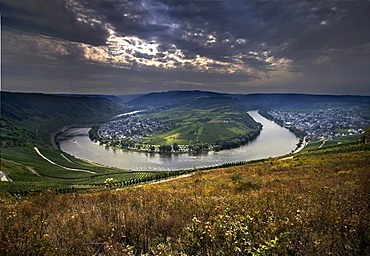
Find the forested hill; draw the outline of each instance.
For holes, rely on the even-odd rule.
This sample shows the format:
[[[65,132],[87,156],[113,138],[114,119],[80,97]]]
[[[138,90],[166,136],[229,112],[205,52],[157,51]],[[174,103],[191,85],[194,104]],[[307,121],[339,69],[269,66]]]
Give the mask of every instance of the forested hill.
[[[75,97],[29,93],[19,93],[1,92],[1,147],[22,145],[39,140],[47,142],[50,133],[65,125],[87,122],[94,120],[110,117],[114,115],[125,111],[124,107],[108,99],[102,98],[87,97],[81,96]]]
[[[196,90],[194,91],[179,91],[157,92],[149,93],[136,98],[127,103],[132,106],[143,107],[151,107],[170,106],[191,105],[195,101],[201,100],[206,101],[209,99],[217,97],[218,101],[218,104],[222,103],[222,99],[226,99],[225,94],[218,94],[220,93],[201,91]]]
[[[341,107],[359,105],[366,105],[370,106],[370,96],[359,96],[337,95],[322,95],[300,94],[250,94],[248,95],[240,95],[236,96],[243,102],[243,104],[254,109],[272,109],[276,108],[303,109],[321,108],[332,107]]]
[[[220,106],[227,105],[239,106],[249,110],[256,109],[289,108],[307,108],[327,106],[332,106],[361,105],[365,104],[370,105],[370,97],[366,96],[348,96],[326,95],[289,94],[230,94],[200,91],[194,90],[196,91],[172,91],[155,93],[151,93],[138,97],[126,104],[136,107],[158,107],[167,106],[171,107],[183,105],[187,105],[196,108],[203,108],[208,105],[213,107],[216,105]]]

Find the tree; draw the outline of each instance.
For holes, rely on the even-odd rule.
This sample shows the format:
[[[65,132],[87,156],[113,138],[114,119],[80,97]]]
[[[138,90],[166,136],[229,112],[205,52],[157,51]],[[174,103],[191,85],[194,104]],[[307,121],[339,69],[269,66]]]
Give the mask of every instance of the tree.
[[[177,143],[174,143],[172,147],[174,151],[178,151],[179,149],[179,147]]]
[[[159,152],[162,153],[166,153],[164,154],[168,153],[171,153],[172,147],[169,145],[164,145],[160,146]]]

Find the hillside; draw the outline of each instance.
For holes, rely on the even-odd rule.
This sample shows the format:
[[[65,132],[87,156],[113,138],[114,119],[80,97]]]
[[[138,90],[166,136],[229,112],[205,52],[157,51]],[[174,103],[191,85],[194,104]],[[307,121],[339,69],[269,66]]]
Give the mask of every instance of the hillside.
[[[277,108],[288,109],[308,109],[317,108],[338,107],[366,105],[370,105],[370,96],[362,96],[320,95],[298,94],[250,94],[248,95],[242,95],[237,97],[247,106],[257,109],[273,109]]]
[[[136,98],[134,100],[127,102],[128,105],[136,107],[166,107],[187,106],[195,108],[204,108],[218,106],[230,106],[236,108],[241,108],[244,110],[283,108],[306,109],[333,106],[370,105],[370,96],[346,96],[324,95],[290,94],[230,94],[202,91],[195,91],[173,91],[153,93],[146,94]]]
[[[157,184],[151,184],[114,191],[106,191],[87,194],[79,193],[57,195],[52,192],[46,192],[39,196],[18,200],[3,196],[3,202],[0,207],[0,255],[90,255],[104,251],[104,255],[324,255],[370,255],[370,216],[369,212],[370,192],[370,149],[368,144],[353,145],[339,146],[328,149],[311,151],[286,159],[270,159],[239,166],[195,172],[193,175]]]
[[[16,196],[22,196],[51,189],[60,193],[100,187],[105,187],[107,175],[123,185],[129,185],[149,179],[153,179],[167,175],[166,171],[160,174],[154,172],[132,172],[115,168],[111,168],[87,162],[76,158],[58,149],[52,147],[51,139],[59,129],[70,125],[83,124],[87,125],[93,123],[109,120],[112,116],[128,111],[125,107],[103,97],[72,95],[68,96],[37,94],[13,93],[1,92],[1,138],[0,155],[1,159],[0,174],[2,180],[10,180],[11,182],[0,182],[0,191]]]
[[[83,96],[63,96],[42,94],[26,93],[17,93],[1,92],[1,147],[18,146],[39,142],[49,144],[50,136],[49,134],[56,131],[63,126],[79,123],[95,121],[112,116],[123,111],[122,105],[115,103],[108,99],[102,98]]]
[[[196,90],[194,91],[175,91],[161,92],[149,93],[136,98],[126,103],[130,106],[134,106],[137,107],[146,108],[150,107],[151,108],[165,107],[169,108],[181,106],[190,106],[197,107],[199,106],[192,103],[197,102],[202,102],[214,99],[216,97],[218,105],[222,104],[224,100],[228,101],[230,98],[221,94],[213,92],[200,91]]]

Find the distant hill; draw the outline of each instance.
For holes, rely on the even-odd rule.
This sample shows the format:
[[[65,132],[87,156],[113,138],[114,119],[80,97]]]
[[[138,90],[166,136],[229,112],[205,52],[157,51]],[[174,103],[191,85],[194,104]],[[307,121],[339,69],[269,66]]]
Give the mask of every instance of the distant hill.
[[[1,92],[1,147],[8,146],[24,145],[30,142],[39,140],[41,136],[44,142],[49,140],[49,133],[55,131],[62,126],[85,122],[110,117],[118,113],[122,113],[124,107],[106,98],[72,95],[74,96],[68,96],[28,93],[19,93]]]
[[[355,105],[363,105],[365,104],[370,105],[370,97],[366,96],[348,96],[326,95],[319,95],[297,94],[251,94],[249,95],[238,95],[237,97],[245,106],[250,107],[254,109],[262,109],[283,108],[306,109],[325,107],[331,106],[332,107],[338,106]]]
[[[137,98],[142,96],[145,94],[133,94],[131,95],[116,95],[112,97],[114,97],[113,101],[117,102],[123,104],[121,103],[125,104],[136,99]]]
[[[145,107],[173,106],[176,106],[190,104],[194,101],[201,99],[208,99],[214,97],[218,97],[218,101],[224,96],[218,93],[212,92],[200,91],[194,90],[196,91],[172,91],[146,94],[126,103],[130,106]]]
[[[202,91],[167,91],[169,92],[150,93],[139,97],[127,103],[130,106],[139,108],[148,107],[171,107],[183,105],[187,105],[196,108],[203,108],[207,106],[212,106],[217,105],[222,106],[226,104],[242,107],[248,110],[255,109],[289,108],[297,108],[301,109],[314,107],[331,106],[360,105],[366,104],[370,105],[370,96],[346,96],[324,95],[290,94],[231,94]]]
[[[108,99],[112,101],[120,104],[124,104],[137,98],[144,95],[145,94],[139,94],[121,95],[105,95],[87,94],[57,94],[58,96],[75,97],[86,97],[95,98]]]

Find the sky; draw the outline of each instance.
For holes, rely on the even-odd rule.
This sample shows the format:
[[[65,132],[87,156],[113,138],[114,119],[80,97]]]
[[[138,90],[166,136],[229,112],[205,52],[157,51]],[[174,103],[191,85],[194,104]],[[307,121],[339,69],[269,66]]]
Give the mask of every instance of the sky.
[[[156,91],[183,90],[200,90],[235,93],[296,93],[370,95],[370,0],[364,0],[71,0],[0,0],[1,20],[1,91],[56,93],[109,94],[138,94]]]

